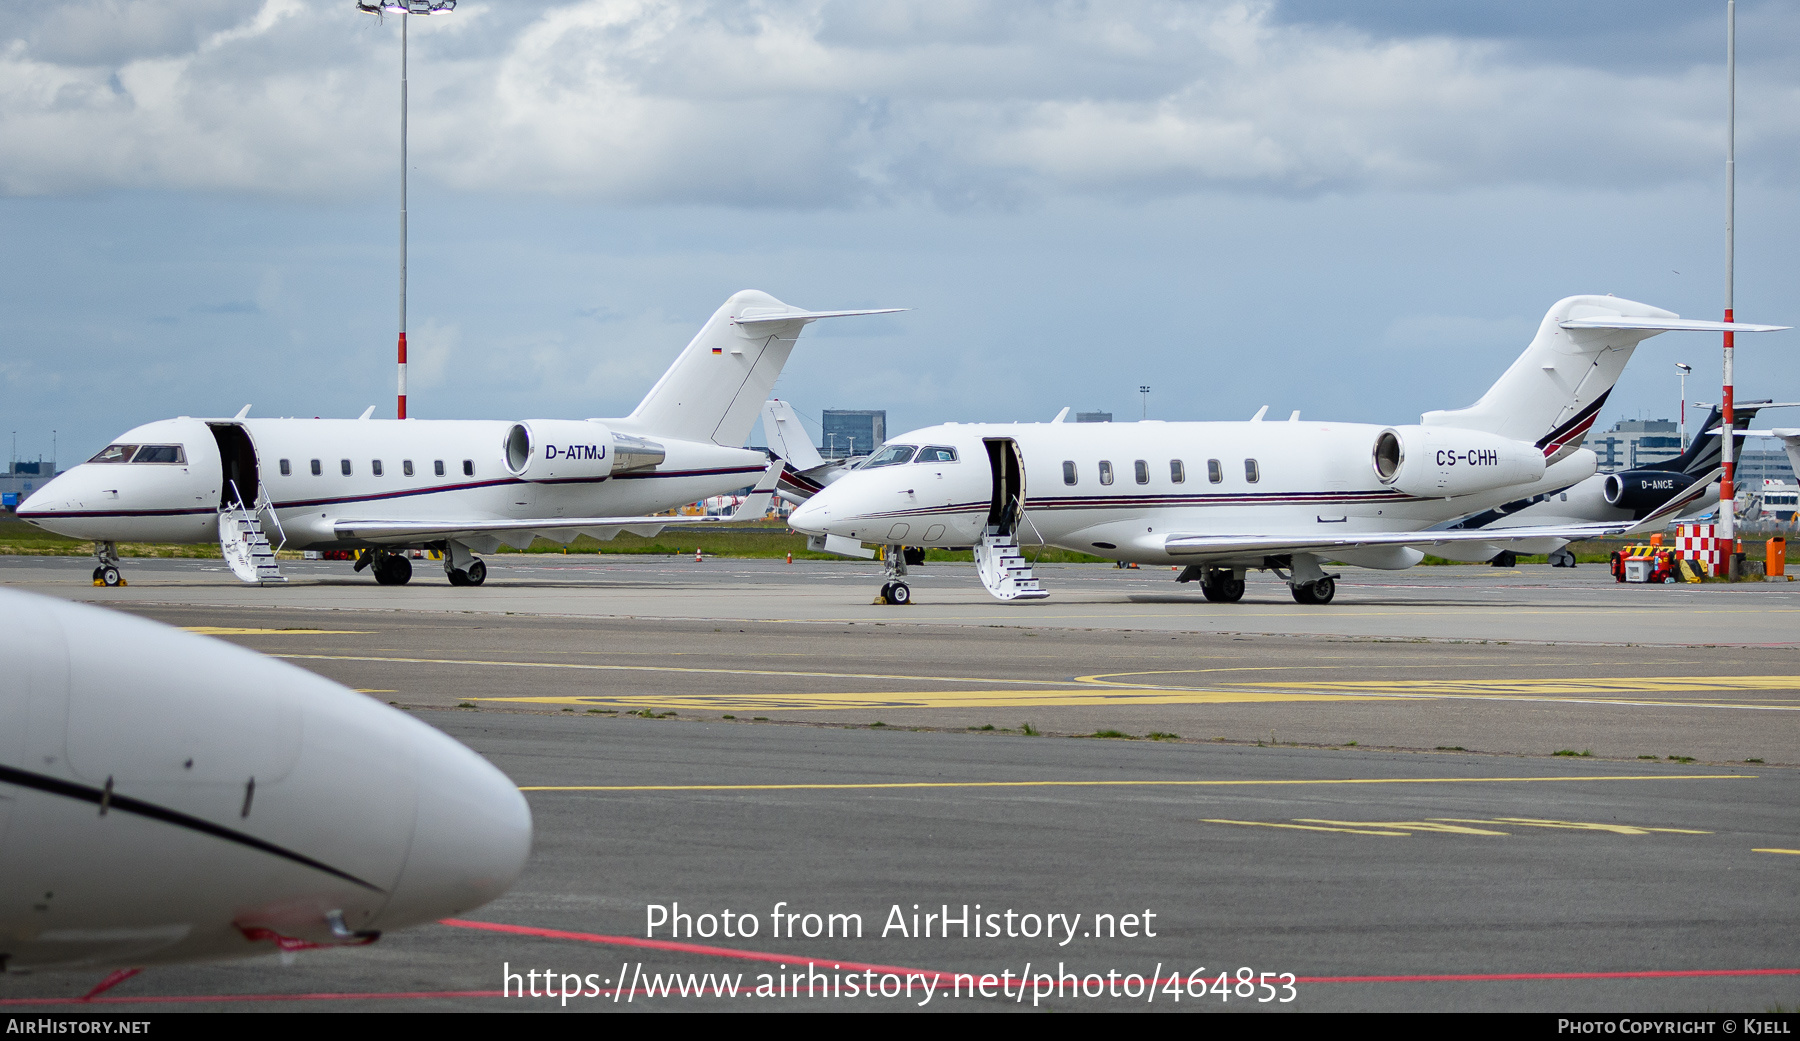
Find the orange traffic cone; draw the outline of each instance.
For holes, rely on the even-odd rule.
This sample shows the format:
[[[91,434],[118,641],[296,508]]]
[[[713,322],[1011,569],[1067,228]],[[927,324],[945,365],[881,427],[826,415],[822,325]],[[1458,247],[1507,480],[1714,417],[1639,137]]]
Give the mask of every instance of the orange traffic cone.
[[[701,548],[697,546],[694,558],[696,562],[702,562],[703,560]]]
[[[791,564],[793,560],[791,550],[786,555],[786,563]]]

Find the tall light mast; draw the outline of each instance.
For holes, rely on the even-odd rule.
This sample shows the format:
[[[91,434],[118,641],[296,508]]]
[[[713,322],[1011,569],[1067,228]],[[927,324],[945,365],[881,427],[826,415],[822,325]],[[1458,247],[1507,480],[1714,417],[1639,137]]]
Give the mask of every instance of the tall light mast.
[[[397,358],[397,419],[407,419],[407,348],[406,333],[407,311],[407,182],[408,166],[407,143],[408,138],[407,31],[408,20],[402,17],[402,40],[400,74],[400,161],[399,256],[398,333]],[[425,16],[453,11],[458,0],[356,0],[357,10],[379,16],[387,12]]]
[[[1681,450],[1685,451],[1688,444],[1685,423],[1685,408],[1687,401],[1685,390],[1685,380],[1692,371],[1692,366],[1684,363],[1675,363],[1679,375],[1681,391],[1681,401],[1679,415],[1679,428],[1678,439]]]

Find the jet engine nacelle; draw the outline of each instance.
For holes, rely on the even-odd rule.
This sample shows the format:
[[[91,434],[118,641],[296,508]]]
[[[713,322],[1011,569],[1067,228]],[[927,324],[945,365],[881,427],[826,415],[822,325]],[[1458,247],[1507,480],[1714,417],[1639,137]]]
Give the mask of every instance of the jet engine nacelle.
[[[1371,462],[1379,481],[1407,494],[1425,497],[1453,497],[1535,482],[1544,475],[1546,463],[1541,449],[1485,431],[1445,427],[1405,426],[1385,429],[1375,438]]]
[[[514,424],[508,431],[504,446],[504,461],[510,474],[530,482],[553,482],[594,480],[629,471],[653,468],[665,459],[664,447],[647,439],[614,432],[597,421],[531,420]]]
[[[1636,470],[1606,475],[1601,494],[1608,505],[1619,509],[1631,511],[1636,516],[1644,516],[1690,486],[1696,478],[1692,475],[1671,471]]]

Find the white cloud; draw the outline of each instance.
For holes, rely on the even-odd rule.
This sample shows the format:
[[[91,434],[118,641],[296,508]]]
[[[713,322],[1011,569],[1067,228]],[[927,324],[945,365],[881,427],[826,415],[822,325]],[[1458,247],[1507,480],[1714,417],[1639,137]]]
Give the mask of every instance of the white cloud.
[[[884,3],[585,0],[533,7],[465,1],[451,17],[412,20],[413,162],[420,174],[472,192],[546,193],[616,202],[685,202],[806,208],[920,199],[961,206],[1068,193],[1132,198],[1226,188],[1276,192],[1465,187],[1515,183],[1638,187],[1717,175],[1722,94],[1718,66],[1668,68],[1653,74],[1521,57],[1522,49],[1440,35],[1377,38],[1348,28],[1279,23],[1269,2],[1231,0],[1022,5],[978,0]],[[345,0],[265,0],[258,6],[166,0],[74,0],[0,14],[0,190],[17,196],[131,187],[219,190],[318,198],[386,186],[394,159],[396,24],[356,14]],[[1754,40],[1744,40],[1742,147],[1792,152],[1800,84],[1786,61],[1759,61]]]

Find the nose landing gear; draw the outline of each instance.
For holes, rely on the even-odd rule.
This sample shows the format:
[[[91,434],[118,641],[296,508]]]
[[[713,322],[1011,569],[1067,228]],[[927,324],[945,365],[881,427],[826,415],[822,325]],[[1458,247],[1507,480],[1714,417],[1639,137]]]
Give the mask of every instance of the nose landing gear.
[[[98,562],[92,573],[94,586],[115,587],[127,586],[128,582],[123,577],[119,566],[120,562],[114,541],[100,541],[95,543],[93,552]]]
[[[911,550],[902,545],[886,545],[883,553],[885,581],[873,603],[879,605],[906,606],[912,603],[910,588],[904,580],[910,563],[922,563],[924,552]]]

